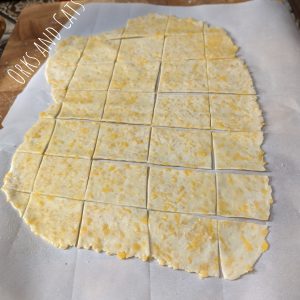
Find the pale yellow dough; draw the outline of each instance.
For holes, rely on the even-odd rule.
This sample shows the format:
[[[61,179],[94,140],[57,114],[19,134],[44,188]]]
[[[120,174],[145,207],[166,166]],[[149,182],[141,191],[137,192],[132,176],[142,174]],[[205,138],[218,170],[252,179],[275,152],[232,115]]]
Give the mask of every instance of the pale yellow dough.
[[[23,143],[18,147],[17,151],[35,153],[42,154],[45,150],[51,137],[55,124],[55,120],[50,118],[49,119],[45,118],[44,120],[43,118],[38,120],[31,129],[26,132]]]
[[[148,208],[157,210],[179,212],[207,214],[215,214],[216,204],[215,174],[212,174],[199,172],[192,170],[182,170],[167,168],[151,167],[149,175],[149,189]]]
[[[263,132],[213,132],[213,144],[215,159],[215,163],[216,169],[237,169],[246,170],[265,171],[264,151],[260,148],[263,141]]]
[[[8,189],[4,186],[2,189],[6,196],[7,201],[16,209],[21,217],[22,217],[23,214],[27,206],[30,196],[30,194],[9,189]]]
[[[211,169],[211,135],[209,131],[196,130],[194,129],[187,130],[172,128],[158,128],[152,128],[149,155],[149,162],[151,163],[165,165],[189,167],[196,168],[202,168]]]
[[[53,134],[46,152],[46,154],[60,156],[64,156],[80,158],[91,158],[93,154],[96,142],[100,124],[96,122],[77,120],[57,120],[55,128]]]
[[[59,118],[68,119],[84,119],[91,120],[100,121],[102,115],[107,92],[103,91],[77,91],[69,90],[67,94],[63,103],[62,108],[59,115]]]
[[[47,109],[39,114],[40,118],[51,119],[55,119],[58,115],[61,109],[62,104],[60,103],[52,103]]]
[[[4,179],[4,187],[7,189],[11,189],[23,192],[31,192],[36,175],[37,174],[42,157],[42,155],[30,153],[16,152],[13,157],[11,167],[9,171],[6,175]]]
[[[269,184],[269,180],[267,176],[251,175],[217,173],[218,206],[217,211],[218,215],[233,217],[241,217],[268,220],[270,213],[270,206],[272,202],[271,188]]]
[[[99,158],[120,160],[142,162],[147,160],[149,138],[150,132],[150,127],[146,126],[120,124],[106,123],[102,123],[100,127],[100,131],[94,155],[94,158]]]
[[[131,92],[154,92],[155,90],[157,78],[159,71],[159,62],[135,63],[116,62],[110,86],[110,90],[115,90]]]
[[[147,175],[147,167],[136,164],[131,164],[97,161],[93,161],[87,189],[86,198],[88,200],[97,201],[115,204],[133,206],[146,208],[146,197]]]
[[[260,224],[241,222],[227,221],[218,221],[218,229],[220,253],[220,257],[222,272],[225,279],[235,280],[244,274],[252,271],[254,265],[262,253],[268,250],[269,245],[265,239],[268,233],[268,227],[264,225],[258,225]]]
[[[210,129],[210,119],[209,106],[208,95],[198,94],[160,93],[157,97],[154,114],[153,121],[153,125],[159,126],[180,127],[187,128]]]
[[[170,16],[168,22],[166,33],[166,35],[175,35],[179,34],[196,33],[202,33],[203,31],[203,22],[190,18],[179,18],[175,16]]]
[[[82,248],[91,249],[99,252],[104,251],[108,254],[116,254],[118,258],[123,259],[135,256],[143,260],[148,260],[150,254],[147,221],[147,210],[136,208],[115,206],[108,204],[85,202],[85,204],[79,238],[78,246]]]
[[[208,84],[210,93],[222,93],[245,94],[256,94],[255,90],[251,76],[248,68],[243,61],[238,58],[231,59],[224,59],[208,60],[207,64]]]
[[[50,196],[46,196],[37,194],[32,194],[28,205],[24,215],[24,219],[34,233],[40,236],[58,248],[66,249],[70,246],[76,246],[76,243],[78,235],[83,203],[79,201]]]
[[[103,118],[103,120],[107,121],[124,123],[141,124],[151,124],[153,110],[154,106],[155,94],[153,93],[141,93],[127,92],[109,91],[107,96]]]
[[[149,222],[151,246],[152,256],[162,265],[166,265],[175,269],[182,269],[188,272],[196,272],[200,277],[204,278],[210,276],[219,277],[217,227],[217,221],[215,220],[200,218],[189,215],[174,213],[170,213],[150,211],[149,216]]]
[[[55,103],[59,103],[63,102],[64,98],[65,98],[66,92],[68,90],[64,89],[56,89],[52,87],[51,91],[51,95]]]
[[[202,33],[198,33],[196,34],[189,34],[170,36],[166,37],[165,42],[163,56],[162,60],[173,62],[184,60],[192,60],[203,59],[205,58],[204,51],[204,42]]]
[[[187,60],[182,62],[174,63],[170,63],[164,62],[162,63],[160,80],[159,85],[159,92],[208,92],[208,88],[206,70],[206,64],[205,60]]]
[[[228,130],[233,131],[260,131],[264,123],[261,111],[258,104],[256,96],[248,95],[216,94],[210,94],[209,97],[210,101],[211,123],[212,129]]]
[[[80,159],[63,157],[53,156],[47,156],[46,154],[43,158],[38,174],[35,181],[34,192],[49,195],[64,197],[80,200],[83,200],[88,178],[89,173],[90,169],[91,161],[87,159]]]

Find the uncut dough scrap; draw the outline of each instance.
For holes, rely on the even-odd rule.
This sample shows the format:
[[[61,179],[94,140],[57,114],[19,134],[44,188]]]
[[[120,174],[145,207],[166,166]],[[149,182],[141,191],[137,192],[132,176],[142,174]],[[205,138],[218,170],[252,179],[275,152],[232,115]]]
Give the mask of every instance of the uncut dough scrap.
[[[11,168],[4,180],[3,190],[8,200],[18,211],[34,232],[58,247],[75,246],[115,254],[122,259],[135,256],[144,260],[153,257],[161,264],[197,273],[202,277],[219,276],[219,262],[225,279],[235,279],[250,271],[262,252],[269,248],[265,239],[268,231],[266,226],[250,223],[216,220],[212,217],[199,217],[194,214],[200,214],[268,220],[272,201],[272,193],[267,176],[234,174],[196,170],[190,168],[254,170],[263,172],[265,163],[261,146],[263,139],[262,128],[264,122],[251,75],[246,64],[237,55],[238,48],[224,29],[210,26],[194,19],[152,14],[128,20],[126,27],[88,37],[72,36],[58,43],[55,54],[47,60],[46,75],[54,102],[46,111],[40,113],[40,119],[27,133],[22,144],[14,155]],[[218,252],[218,244],[220,248],[220,262]]]

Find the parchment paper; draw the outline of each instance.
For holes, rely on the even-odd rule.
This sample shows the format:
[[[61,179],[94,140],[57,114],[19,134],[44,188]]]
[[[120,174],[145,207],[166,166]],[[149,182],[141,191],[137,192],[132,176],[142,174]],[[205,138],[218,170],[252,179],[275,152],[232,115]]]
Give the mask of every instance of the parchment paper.
[[[266,137],[264,145],[275,200],[270,223],[271,232],[268,237],[271,247],[262,257],[255,267],[256,271],[234,282],[216,278],[200,280],[196,275],[161,267],[155,262],[145,263],[135,259],[121,261],[116,258],[86,250],[71,249],[66,251],[55,248],[33,235],[14,210],[5,200],[4,194],[0,194],[0,300],[41,300],[48,299],[63,300],[67,299],[82,300],[117,300],[130,299],[149,300],[185,299],[264,300],[295,300],[300,299],[300,140],[300,33],[286,7],[281,1],[269,0],[257,0],[242,4],[199,6],[187,8],[131,4],[89,4],[70,30],[60,32],[65,37],[74,34],[90,34],[125,26],[126,19],[151,12],[157,12],[201,19],[217,26],[222,26],[230,32],[241,49],[240,56],[246,60],[254,77],[267,126],[265,127]],[[39,112],[45,109],[52,101],[42,67],[15,102],[4,122],[4,129],[0,131],[0,182],[8,169],[12,155],[26,132],[37,119]]]

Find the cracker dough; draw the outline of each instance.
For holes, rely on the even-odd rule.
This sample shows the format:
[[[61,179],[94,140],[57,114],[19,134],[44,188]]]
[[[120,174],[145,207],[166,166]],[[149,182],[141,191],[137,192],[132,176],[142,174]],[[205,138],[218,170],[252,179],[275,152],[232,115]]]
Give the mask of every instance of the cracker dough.
[[[26,132],[23,143],[18,147],[17,151],[34,153],[43,154],[50,139],[55,125],[55,120],[50,118],[49,119],[45,118],[45,119],[41,118],[43,119],[39,119],[37,123],[35,123],[31,129]]]
[[[170,16],[169,19],[166,32],[166,35],[175,35],[179,34],[196,33],[202,33],[203,31],[203,22],[201,21],[196,20],[192,18],[179,18],[175,16]]]
[[[59,103],[63,102],[64,99],[66,94],[66,89],[56,89],[52,87],[51,91],[51,95],[55,103]]]
[[[149,154],[149,163],[175,166],[179,166],[197,168],[202,168],[211,169],[211,135],[209,131],[195,130],[194,129],[188,130],[173,128],[164,128],[154,127],[152,130]]]
[[[162,60],[172,62],[184,60],[195,59],[193,60],[201,59],[205,59],[204,50],[204,42],[202,33],[195,34],[186,34],[170,36],[166,37],[165,42],[163,56]]]
[[[4,186],[2,189],[3,191],[6,195],[7,200],[18,212],[21,218],[27,206],[29,199],[30,195],[29,193],[25,193],[9,189],[8,189]]]
[[[153,121],[153,125],[159,126],[180,127],[187,128],[210,129],[210,122],[209,103],[207,95],[199,94],[181,94],[175,93],[171,94],[165,93],[160,93],[157,97],[154,114]]]
[[[142,162],[147,160],[148,148],[150,131],[150,127],[146,126],[120,124],[106,123],[102,123],[100,127],[100,131],[95,151],[94,158],[99,158],[120,160]]]
[[[109,91],[107,97],[104,114],[102,119],[106,121],[125,123],[138,124],[151,124],[152,117],[154,105],[155,95],[154,93],[141,93],[129,92]]]
[[[270,206],[272,202],[271,188],[269,184],[269,180],[267,176],[253,175],[232,174],[218,173],[217,176],[217,185],[218,195],[217,204],[218,202],[217,213],[219,215],[231,217],[241,217],[268,220],[270,213]]]
[[[104,251],[108,254],[116,254],[118,258],[123,259],[135,256],[145,261],[149,259],[149,243],[147,221],[147,210],[136,208],[115,206],[108,204],[85,202],[85,204],[79,238],[78,246],[82,248],[95,250],[99,252]]]
[[[260,148],[263,141],[263,132],[213,132],[213,144],[215,159],[215,163],[216,169],[237,169],[246,170],[265,171],[264,151]]]
[[[71,198],[72,199],[83,200],[88,178],[89,173],[90,169],[91,161],[87,159],[68,158],[66,157],[50,156],[46,155],[43,158],[35,183],[34,188],[34,192],[43,194],[48,195]]]
[[[174,63],[164,62],[162,63],[161,74],[159,85],[159,92],[208,92],[208,88],[206,70],[206,60],[188,60],[182,62]]]
[[[97,201],[115,204],[140,207],[146,208],[146,197],[147,175],[147,167],[136,164],[131,164],[97,161],[93,161],[87,189],[86,198],[88,200]]]
[[[162,265],[166,265],[175,269],[182,269],[188,272],[196,272],[202,278],[210,276],[219,277],[217,227],[217,220],[203,219],[189,215],[174,213],[170,213],[150,211],[149,216],[149,224],[152,256]]]
[[[44,111],[39,113],[40,118],[48,118],[52,119],[56,118],[59,113],[61,109],[62,104],[60,103],[53,103]]]
[[[39,168],[42,157],[42,155],[30,153],[16,152],[13,157],[11,167],[9,171],[6,175],[4,179],[4,187],[7,189],[11,189],[23,192],[31,192],[35,178]]]
[[[216,129],[234,131],[260,131],[264,123],[261,110],[260,109],[257,101],[257,97],[252,95],[244,95],[222,94],[210,94],[209,97],[210,101],[211,123],[212,129]]]
[[[34,233],[40,236],[58,248],[66,249],[70,246],[75,246],[78,235],[83,203],[79,201],[62,198],[51,196],[46,196],[38,194],[32,194],[24,216],[24,219]]]
[[[84,119],[100,121],[103,111],[104,105],[106,98],[106,91],[77,91],[69,90],[64,100],[61,111],[58,118],[71,119]]]
[[[100,124],[96,122],[77,120],[57,120],[55,128],[53,134],[46,152],[49,155],[64,156],[80,158],[91,158],[93,154],[96,142]]]
[[[190,213],[211,214],[215,214],[216,204],[215,174],[198,172],[193,170],[182,170],[167,168],[151,167],[149,175],[149,189],[148,208],[157,210]]]
[[[208,84],[210,93],[221,93],[246,94],[256,94],[251,76],[249,72],[248,68],[242,60],[238,58],[231,59],[224,59],[208,60],[207,64]]]
[[[254,265],[262,253],[268,250],[269,245],[265,239],[268,233],[268,226],[252,223],[228,221],[218,221],[218,229],[220,253],[220,257],[222,272],[225,279],[235,280],[244,274],[252,271]]]

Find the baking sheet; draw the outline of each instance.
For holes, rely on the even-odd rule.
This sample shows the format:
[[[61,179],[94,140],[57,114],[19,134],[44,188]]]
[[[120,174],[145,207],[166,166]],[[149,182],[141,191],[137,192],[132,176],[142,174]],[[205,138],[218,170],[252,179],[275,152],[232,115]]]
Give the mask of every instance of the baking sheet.
[[[282,1],[268,0],[256,0],[241,4],[198,6],[188,8],[180,7],[167,7],[138,4],[89,4],[70,30],[64,30],[60,33],[65,37],[74,34],[90,34],[125,26],[126,19],[151,12],[156,12],[200,19],[216,26],[221,26],[228,30],[241,48],[240,56],[245,59],[253,75],[266,121],[264,147],[275,198],[270,225],[271,232],[268,237],[271,247],[261,258],[255,267],[256,271],[235,281],[228,281],[215,278],[200,280],[197,275],[162,267],[155,262],[145,263],[135,259],[121,261],[114,257],[85,250],[70,249],[65,251],[53,247],[38,237],[34,236],[1,194],[0,203],[0,300],[39,300],[50,299],[63,300],[68,299],[81,300],[92,299],[110,300],[137,299],[142,300],[193,299],[228,300],[283,299],[292,300],[300,299],[300,198],[300,33],[286,7]],[[4,122],[4,128],[0,132],[0,186],[4,175],[8,169],[12,155],[22,139],[24,134],[38,118],[38,113],[52,103],[49,86],[45,79],[43,66],[16,100]]]

